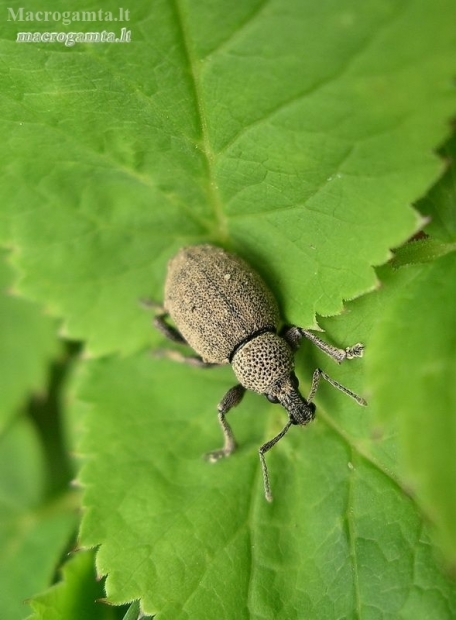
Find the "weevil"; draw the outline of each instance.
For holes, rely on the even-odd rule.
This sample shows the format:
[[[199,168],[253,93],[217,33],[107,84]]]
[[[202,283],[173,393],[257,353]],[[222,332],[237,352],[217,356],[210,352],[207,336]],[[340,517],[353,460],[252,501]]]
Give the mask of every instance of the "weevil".
[[[364,347],[360,343],[341,349],[326,343],[310,331],[294,325],[281,325],[281,318],[276,300],[262,279],[243,259],[220,248],[208,244],[184,247],[169,261],[165,287],[164,304],[158,308],[153,324],[166,336],[175,343],[190,345],[196,354],[187,356],[174,351],[167,351],[167,356],[179,361],[202,367],[230,364],[238,381],[225,395],[218,405],[218,418],[224,437],[223,448],[208,453],[206,457],[211,463],[229,455],[237,448],[233,432],[225,417],[228,411],[240,403],[247,389],[264,395],[271,403],[281,403],[288,415],[288,421],[279,433],[260,447],[259,452],[266,500],[273,501],[265,455],[288,431],[292,425],[304,426],[314,419],[316,407],[313,401],[321,378],[362,405],[367,405],[365,400],[333,379],[319,368],[314,370],[309,395],[305,399],[298,390],[299,382],[294,371],[294,356],[302,338],[306,338],[338,363],[362,356]],[[169,316],[175,325],[168,323]]]

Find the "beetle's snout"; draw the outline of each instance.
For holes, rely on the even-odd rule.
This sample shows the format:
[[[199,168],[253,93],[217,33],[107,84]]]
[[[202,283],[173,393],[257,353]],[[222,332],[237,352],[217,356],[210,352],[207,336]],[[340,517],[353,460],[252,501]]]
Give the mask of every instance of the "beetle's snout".
[[[293,424],[298,425],[305,425],[312,421],[315,417],[316,406],[313,402],[308,402],[300,393],[298,388],[299,382],[293,372],[287,381],[283,383],[278,391],[275,402],[279,402],[287,411]]]
[[[314,420],[316,408],[313,402],[309,403],[297,392],[298,399],[293,399],[293,402],[289,403],[286,409],[289,414],[291,419],[294,424],[303,426]]]

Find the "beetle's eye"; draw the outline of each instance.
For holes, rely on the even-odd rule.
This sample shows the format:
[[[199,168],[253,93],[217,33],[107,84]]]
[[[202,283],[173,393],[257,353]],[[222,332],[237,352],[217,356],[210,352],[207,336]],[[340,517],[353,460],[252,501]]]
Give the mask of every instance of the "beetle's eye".
[[[265,395],[269,402],[270,402],[274,404],[280,403],[279,402],[278,398],[269,394],[267,394]]]
[[[290,376],[290,379],[293,387],[297,390],[299,386],[299,381],[294,372],[292,372]]]

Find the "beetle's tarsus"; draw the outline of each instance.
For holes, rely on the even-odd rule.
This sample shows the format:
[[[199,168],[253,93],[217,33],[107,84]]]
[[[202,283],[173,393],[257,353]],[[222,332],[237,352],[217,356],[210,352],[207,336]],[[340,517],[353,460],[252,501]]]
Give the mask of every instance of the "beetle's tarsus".
[[[211,463],[215,463],[220,460],[229,456],[235,450],[236,446],[235,444],[232,446],[212,451],[206,454],[205,457],[206,460]]]
[[[363,344],[362,343],[358,343],[354,345],[345,349],[347,359],[359,358],[363,357],[364,349],[365,348]]]

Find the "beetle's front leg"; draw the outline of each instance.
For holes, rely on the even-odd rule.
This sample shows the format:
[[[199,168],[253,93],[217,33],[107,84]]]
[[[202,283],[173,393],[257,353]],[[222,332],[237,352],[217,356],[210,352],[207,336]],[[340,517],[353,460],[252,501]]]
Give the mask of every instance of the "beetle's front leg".
[[[352,359],[356,357],[363,357],[364,345],[359,343],[344,349],[336,348],[317,337],[316,335],[309,331],[297,326],[285,326],[281,331],[281,335],[288,343],[293,350],[297,350],[301,340],[304,337],[311,341],[316,346],[335,361],[339,364],[346,359]]]
[[[205,455],[205,457],[209,462],[213,463],[217,461],[221,458],[229,456],[236,449],[236,444],[232,430],[225,417],[227,412],[233,407],[237,406],[241,401],[246,390],[242,385],[238,384],[233,387],[227,392],[218,406],[218,418],[224,437],[224,445],[222,449],[213,451]]]

